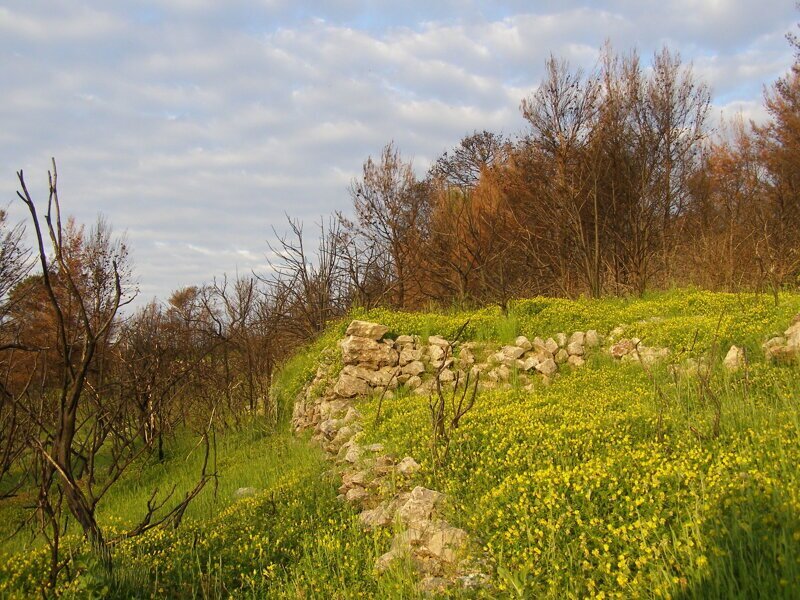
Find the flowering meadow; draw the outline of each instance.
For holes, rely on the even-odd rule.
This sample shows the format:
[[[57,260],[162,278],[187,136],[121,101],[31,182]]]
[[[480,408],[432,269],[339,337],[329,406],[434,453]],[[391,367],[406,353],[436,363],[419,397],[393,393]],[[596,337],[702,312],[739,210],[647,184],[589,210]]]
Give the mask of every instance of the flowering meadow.
[[[520,335],[545,337],[593,328],[604,334],[621,324],[646,345],[671,348],[668,359],[647,369],[634,362],[620,363],[595,350],[582,368],[565,369],[548,385],[482,391],[454,431],[445,461],[432,461],[429,398],[401,392],[382,400],[380,419],[376,419],[377,398],[360,402],[366,440],[381,443],[395,456],[413,456],[422,466],[417,482],[447,493],[447,520],[469,532],[471,556],[484,565],[490,580],[482,590],[450,595],[520,598],[798,598],[800,588],[800,367],[766,363],[759,344],[784,330],[800,308],[800,295],[785,294],[776,308],[771,297],[682,290],[635,299],[580,300],[536,299],[516,301],[505,316],[493,307],[472,312],[402,313],[377,310],[353,315],[390,326],[390,334],[451,335],[466,321],[465,338],[497,345]],[[190,508],[179,530],[158,528],[114,546],[116,572],[111,579],[102,575],[69,522],[65,542],[76,557],[57,592],[65,597],[216,598],[407,598],[417,596],[414,573],[404,564],[380,576],[373,569],[375,558],[388,550],[391,532],[364,532],[353,510],[336,499],[338,482],[317,448],[307,439],[292,436],[285,427],[296,393],[313,377],[321,349],[334,348],[347,323],[341,323],[286,365],[274,383],[284,423],[277,431],[255,421],[219,436],[219,479]],[[142,464],[109,497],[100,518],[109,531],[122,531],[139,516],[153,487],[191,486],[193,455],[178,442],[165,464]],[[40,595],[46,553],[40,540],[17,536],[3,542],[0,566],[0,597],[25,598]],[[719,363],[733,342],[747,349],[747,368],[729,374]],[[687,358],[706,359],[713,369],[702,379],[679,368]],[[14,503],[5,506],[2,533],[12,532],[16,515]],[[235,489],[256,487],[255,495],[235,500]]]

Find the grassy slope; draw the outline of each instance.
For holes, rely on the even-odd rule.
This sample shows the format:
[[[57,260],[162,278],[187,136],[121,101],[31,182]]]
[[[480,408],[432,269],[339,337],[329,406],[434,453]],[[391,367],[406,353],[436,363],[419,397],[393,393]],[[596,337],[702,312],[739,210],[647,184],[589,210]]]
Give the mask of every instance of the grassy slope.
[[[755,357],[747,382],[717,373],[713,385],[723,404],[721,436],[710,439],[713,410],[690,381],[671,381],[664,368],[655,371],[656,384],[634,365],[613,365],[598,355],[585,369],[564,374],[550,388],[483,393],[454,436],[449,462],[435,474],[429,467],[426,399],[401,396],[384,403],[383,420],[366,435],[423,462],[422,481],[450,493],[451,519],[466,528],[499,571],[495,583],[513,596],[579,596],[790,597],[800,593],[800,456],[797,369],[769,367]],[[371,569],[375,557],[387,548],[388,534],[363,534],[350,510],[335,501],[336,483],[322,475],[327,468],[316,449],[282,431],[270,433],[256,424],[219,438],[220,482],[216,499],[209,489],[192,507],[179,531],[153,531],[116,549],[117,581],[110,585],[81,559],[80,575],[66,590],[76,597],[111,594],[121,597],[410,597],[412,577],[403,568],[376,581]],[[376,311],[358,315],[388,324],[394,333],[451,334],[469,318],[468,337],[503,343],[522,333],[530,337],[591,328],[605,332],[623,322],[648,345],[669,345],[679,357],[707,353],[713,345],[745,344],[754,358],[763,339],[784,329],[793,314],[800,312],[800,295],[785,296],[776,310],[767,298],[681,291],[635,300],[572,301],[539,299],[518,302],[507,317],[490,308],[471,313],[417,314]],[[115,530],[136,519],[153,485],[190,487],[200,457],[185,458],[189,446],[176,448],[169,463],[133,472],[109,497],[101,516]],[[34,592],[42,554],[13,542],[3,547],[10,556],[0,566],[0,594],[24,597]],[[316,355],[343,334],[341,324],[286,366],[275,383],[285,415],[298,389],[314,374]],[[232,491],[245,485],[267,490],[253,498],[233,502]],[[367,424],[375,402],[364,402]]]
[[[530,597],[798,597],[800,593],[800,428],[800,371],[795,367],[772,367],[761,360],[760,342],[783,329],[800,309],[800,297],[787,295],[777,310],[766,298],[677,291],[634,302],[533,300],[518,303],[508,319],[490,319],[480,314],[470,323],[473,337],[510,339],[517,334],[545,336],[592,327],[607,331],[620,322],[632,324],[627,334],[640,336],[645,344],[675,348],[673,360],[712,354],[716,345],[724,353],[731,343],[744,344],[753,360],[746,378],[715,371],[710,387],[722,405],[720,437],[713,439],[714,400],[701,394],[696,379],[672,378],[664,364],[650,376],[634,364],[613,364],[607,357],[595,356],[586,368],[568,372],[548,388],[484,393],[455,434],[447,466],[435,473],[428,460],[423,478],[452,497],[452,519],[473,534],[498,568],[500,586],[513,596]],[[397,454],[428,458],[428,407],[423,399],[399,397],[384,404],[382,422],[367,433],[371,439],[385,441]],[[407,316],[371,314],[401,332],[454,331],[460,318],[440,316]],[[367,424],[375,408],[373,401],[364,410]]]

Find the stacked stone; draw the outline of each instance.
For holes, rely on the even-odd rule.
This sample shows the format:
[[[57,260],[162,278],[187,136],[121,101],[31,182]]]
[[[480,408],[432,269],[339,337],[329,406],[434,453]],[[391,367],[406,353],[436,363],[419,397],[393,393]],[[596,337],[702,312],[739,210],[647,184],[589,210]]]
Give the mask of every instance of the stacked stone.
[[[800,361],[800,313],[794,317],[794,318],[782,336],[777,336],[770,339],[762,346],[766,356],[768,359],[780,364],[791,364]]]
[[[613,358],[626,362],[630,361],[639,362],[647,366],[649,366],[668,357],[670,353],[669,348],[655,347],[649,347],[642,344],[640,338],[623,338],[611,345],[609,352]]]
[[[387,394],[399,384],[421,387],[421,374],[429,370],[445,369],[451,345],[445,340],[433,336],[425,347],[416,336],[401,336],[395,341],[383,339],[389,329],[383,325],[354,320],[350,325],[340,345],[344,366],[336,378],[334,361],[330,355],[323,355],[314,380],[305,388],[295,405],[293,423],[297,431],[312,429],[313,435],[336,465],[336,472],[341,478],[340,499],[354,505],[361,511],[359,517],[365,528],[394,527],[396,532],[390,550],[377,560],[375,569],[384,570],[401,557],[409,558],[421,573],[420,588],[429,591],[441,590],[456,583],[468,587],[482,584],[487,579],[465,559],[468,538],[466,532],[451,525],[441,517],[439,510],[446,497],[442,493],[419,486],[412,487],[412,478],[421,466],[410,456],[399,460],[383,453],[383,444],[361,444],[361,415],[355,404],[360,397],[377,393]]]
[[[538,336],[531,341],[525,336],[517,337],[514,344],[503,347],[489,357],[487,378],[493,383],[506,382],[511,376],[512,370],[516,369],[518,373],[518,380],[523,384],[530,382],[529,375],[540,375],[546,383],[559,371],[559,365],[566,364],[573,367],[579,367],[585,365],[585,357],[589,349],[600,345],[601,337],[594,329],[586,332],[578,331],[568,336],[564,333],[559,333],[544,340]],[[477,370],[481,370],[485,365],[477,365]]]

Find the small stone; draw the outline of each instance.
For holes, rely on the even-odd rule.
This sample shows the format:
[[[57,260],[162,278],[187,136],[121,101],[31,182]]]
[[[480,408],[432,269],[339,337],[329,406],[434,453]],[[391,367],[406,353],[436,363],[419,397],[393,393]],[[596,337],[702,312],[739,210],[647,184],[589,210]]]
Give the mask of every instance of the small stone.
[[[515,341],[515,345],[525,351],[530,350],[533,346],[526,336],[518,336]]]
[[[343,420],[345,424],[351,424],[361,419],[361,414],[356,408],[351,406],[348,410]]]
[[[562,348],[558,350],[555,356],[556,363],[561,364],[567,362],[568,358],[569,358],[569,354],[566,349]]]
[[[407,374],[412,376],[416,376],[420,375],[425,372],[425,365],[421,361],[417,360],[404,365],[401,370],[403,374]]]
[[[240,499],[257,495],[257,489],[253,487],[239,487],[233,494],[233,499]]]
[[[793,319],[793,320],[789,328],[785,329],[784,335],[787,339],[786,345],[792,348],[800,348],[800,314]]]
[[[418,376],[415,375],[410,377],[405,383],[406,388],[413,390],[419,388],[422,383],[422,379]]]
[[[446,563],[455,563],[464,550],[467,540],[467,535],[464,530],[453,527],[445,527],[434,532],[425,545],[425,549],[431,554]]]
[[[423,353],[422,349],[414,348],[410,346],[406,346],[401,349],[399,355],[399,365],[404,366],[415,361],[420,361]]]
[[[723,365],[728,371],[733,372],[737,371],[745,365],[745,354],[743,349],[733,344],[723,360]]]
[[[447,340],[440,336],[435,335],[433,336],[429,336],[428,341],[428,345],[443,348],[449,347],[450,343]]]
[[[450,584],[448,580],[442,577],[436,576],[426,576],[419,582],[418,586],[420,591],[425,594],[431,594],[440,595],[446,593]]]
[[[587,330],[585,337],[585,345],[592,348],[596,347],[600,345],[600,336],[596,330]]]
[[[558,344],[558,346],[562,348],[566,346],[568,342],[568,339],[565,333],[561,332],[560,332],[556,334],[555,339]]]
[[[513,360],[519,359],[523,355],[525,351],[521,348],[516,346],[504,346],[500,351],[504,356],[509,358]]]
[[[318,430],[329,439],[333,439],[342,425],[342,422],[336,419],[329,419],[322,422],[318,425]]]
[[[362,501],[369,496],[368,492],[362,487],[354,487],[348,491],[345,495],[346,500],[351,503],[357,503]]]
[[[571,341],[567,347],[567,351],[570,356],[582,356],[585,352],[583,344],[576,341]]]
[[[551,375],[555,373],[558,369],[557,365],[553,359],[547,359],[536,366],[536,370],[544,375]]]
[[[407,335],[401,335],[397,337],[395,341],[396,345],[404,345],[413,344],[414,340],[413,336]]]
[[[399,473],[404,476],[409,476],[417,472],[421,467],[412,457],[406,457],[397,464],[396,468]]]
[[[455,374],[451,369],[445,368],[439,374],[439,381],[446,383],[451,382],[455,380]]]
[[[348,398],[368,395],[370,391],[370,387],[368,383],[362,379],[343,373],[339,377],[333,391],[337,395],[344,398]]]
[[[349,336],[340,342],[342,353],[343,362],[347,365],[358,365],[362,367],[369,367],[375,369],[384,366],[394,366],[398,363],[399,356],[397,351],[387,344],[381,343],[369,338],[354,336]]]
[[[361,457],[363,450],[360,446],[356,444],[352,444],[347,450],[343,458],[344,461],[353,464],[357,462]]]
[[[545,349],[551,354],[555,355],[559,351],[559,346],[557,342],[551,337],[545,341]]]
[[[620,359],[625,356],[631,354],[636,349],[636,345],[633,340],[629,339],[622,339],[613,345],[610,350],[611,355],[615,358]]]
[[[580,367],[584,365],[585,361],[583,357],[576,355],[571,355],[568,359],[567,364],[573,367]]]
[[[576,343],[582,346],[585,344],[585,333],[581,331],[575,331],[570,337],[568,343]]]

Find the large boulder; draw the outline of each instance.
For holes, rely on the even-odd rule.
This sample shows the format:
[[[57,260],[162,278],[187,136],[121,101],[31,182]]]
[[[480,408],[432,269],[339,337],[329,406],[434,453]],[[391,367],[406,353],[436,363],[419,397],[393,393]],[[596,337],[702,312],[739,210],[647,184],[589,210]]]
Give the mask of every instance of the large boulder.
[[[585,333],[581,331],[576,331],[570,336],[568,344],[572,344],[575,343],[583,346],[585,342]]]
[[[349,325],[346,331],[346,336],[353,336],[366,338],[374,340],[379,340],[387,333],[389,328],[380,324],[358,320],[354,320]]]

